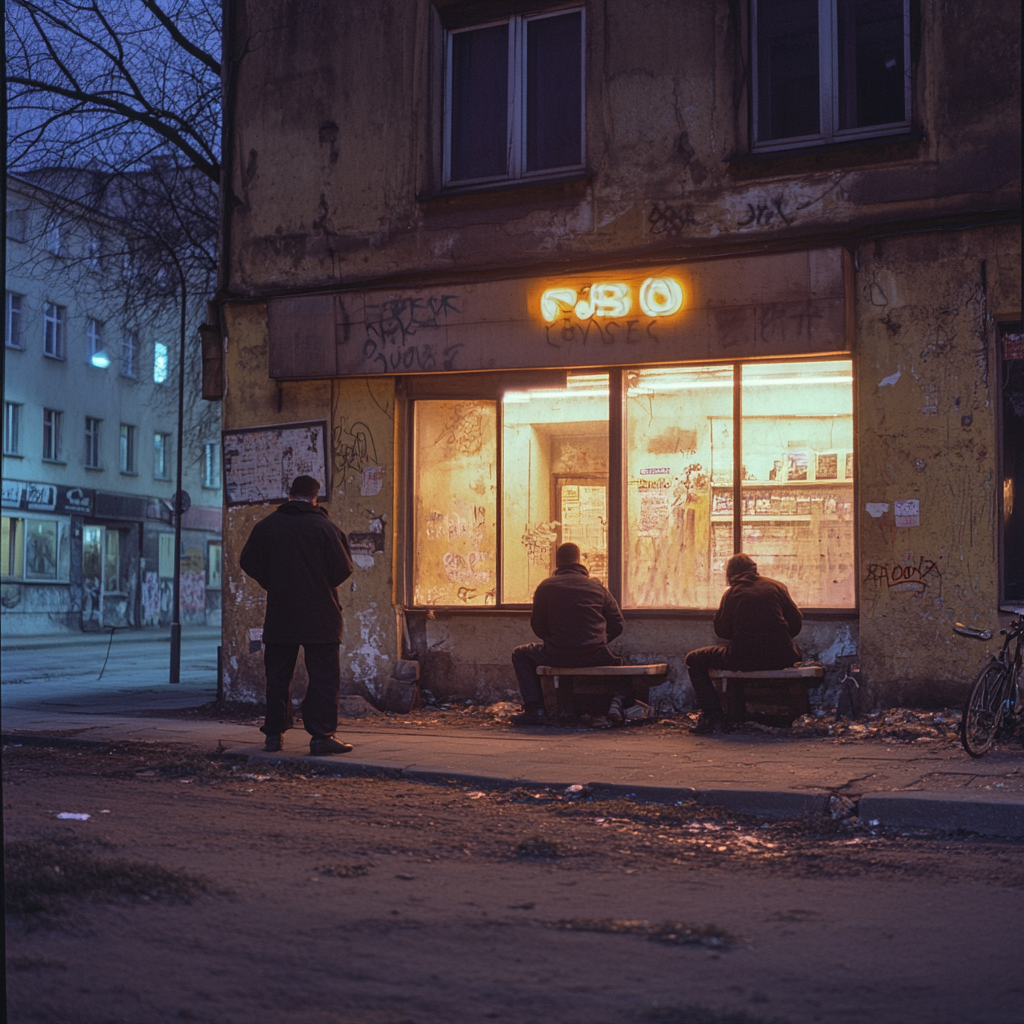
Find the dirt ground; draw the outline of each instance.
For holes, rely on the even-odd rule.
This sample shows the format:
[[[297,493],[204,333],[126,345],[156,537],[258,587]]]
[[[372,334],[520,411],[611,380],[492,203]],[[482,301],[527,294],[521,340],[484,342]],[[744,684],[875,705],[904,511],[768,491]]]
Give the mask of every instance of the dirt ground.
[[[1019,930],[1024,901],[1024,845],[956,836],[844,826],[837,822],[766,822],[689,804],[669,806],[515,790],[502,792],[311,774],[307,764],[261,770],[197,751],[119,745],[81,749],[6,747],[3,752],[6,865],[8,1019],[13,1023],[154,1024],[158,1022],[422,1024],[489,1021],[572,1024],[760,1024],[822,1021],[858,1024],[1022,1024],[1024,1002]],[[88,814],[88,820],[60,819],[60,813]]]

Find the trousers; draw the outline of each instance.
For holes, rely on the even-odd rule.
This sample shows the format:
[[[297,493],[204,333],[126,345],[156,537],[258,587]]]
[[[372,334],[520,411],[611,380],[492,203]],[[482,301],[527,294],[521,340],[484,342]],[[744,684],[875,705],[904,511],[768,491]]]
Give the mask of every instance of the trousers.
[[[720,645],[696,649],[687,654],[685,662],[700,710],[712,717],[720,717],[724,714],[718,693],[709,675],[710,671],[716,669],[737,669],[736,665],[730,661],[728,646]],[[786,663],[777,663],[780,659],[766,659],[765,663],[755,666],[744,667],[745,671],[760,669],[771,670],[790,667],[800,656],[798,650],[796,659],[789,655],[780,660]]]
[[[309,683],[301,708],[304,729],[313,736],[332,736],[337,728],[340,685],[340,645],[336,643],[302,644]],[[281,734],[294,726],[291,699],[292,682],[300,644],[264,644],[264,661],[266,680],[266,716],[261,731],[268,735]]]
[[[539,665],[548,665],[562,667],[580,667],[622,665],[624,660],[611,652],[607,645],[573,649],[554,649],[541,642],[519,646],[512,651],[512,661],[525,708],[541,707],[543,703],[543,692],[541,682],[535,671]]]

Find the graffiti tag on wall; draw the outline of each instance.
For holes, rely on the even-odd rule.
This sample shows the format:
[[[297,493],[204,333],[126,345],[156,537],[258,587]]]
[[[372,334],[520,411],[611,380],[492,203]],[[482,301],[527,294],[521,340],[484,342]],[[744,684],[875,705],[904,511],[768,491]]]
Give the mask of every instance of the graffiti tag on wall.
[[[909,552],[901,562],[890,564],[873,563],[868,565],[865,582],[874,585],[879,592],[906,592],[922,596],[931,589],[936,595],[940,595],[942,575],[934,561],[922,556],[915,562]]]

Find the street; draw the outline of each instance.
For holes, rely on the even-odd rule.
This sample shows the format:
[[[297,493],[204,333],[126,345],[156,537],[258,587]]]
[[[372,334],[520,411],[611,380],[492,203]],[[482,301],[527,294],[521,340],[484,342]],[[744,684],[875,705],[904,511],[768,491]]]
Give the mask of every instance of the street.
[[[754,1024],[812,1022],[1020,1024],[1024,993],[1019,967],[1019,933],[1024,875],[1020,844],[907,830],[849,829],[836,822],[762,821],[699,807],[572,799],[515,789],[487,792],[458,787],[332,777],[330,767],[304,762],[257,767],[195,749],[116,744],[68,749],[6,747],[4,759],[8,918],[8,1006],[13,1022],[293,1021],[398,1024],[488,1020],[597,1024],[652,1020],[682,1024]]]

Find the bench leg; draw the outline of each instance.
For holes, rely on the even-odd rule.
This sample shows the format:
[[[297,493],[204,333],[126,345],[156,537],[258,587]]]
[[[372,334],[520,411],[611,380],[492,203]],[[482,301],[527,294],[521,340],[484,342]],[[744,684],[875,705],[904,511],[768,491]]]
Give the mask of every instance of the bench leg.
[[[558,717],[558,677],[546,676],[540,676],[545,713],[551,721],[556,721]]]
[[[726,699],[726,716],[730,722],[741,723],[746,719],[745,686],[744,680],[728,679],[723,681],[723,693]]]
[[[807,687],[798,683],[790,684],[789,691],[789,708],[793,716],[794,721],[803,715],[810,713],[809,692]]]

